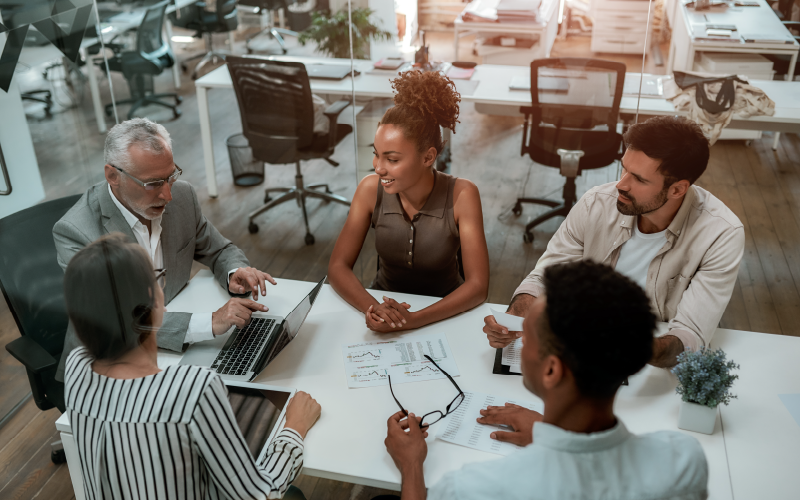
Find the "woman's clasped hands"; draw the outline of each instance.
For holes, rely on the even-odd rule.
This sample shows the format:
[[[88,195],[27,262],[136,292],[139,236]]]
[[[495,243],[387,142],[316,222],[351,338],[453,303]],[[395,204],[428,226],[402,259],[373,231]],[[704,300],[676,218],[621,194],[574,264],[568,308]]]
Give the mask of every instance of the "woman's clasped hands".
[[[384,296],[383,298],[384,302],[377,305],[371,305],[365,313],[365,319],[367,327],[376,332],[383,333],[414,328],[414,313],[409,310],[411,306],[406,302],[400,303],[391,298]]]

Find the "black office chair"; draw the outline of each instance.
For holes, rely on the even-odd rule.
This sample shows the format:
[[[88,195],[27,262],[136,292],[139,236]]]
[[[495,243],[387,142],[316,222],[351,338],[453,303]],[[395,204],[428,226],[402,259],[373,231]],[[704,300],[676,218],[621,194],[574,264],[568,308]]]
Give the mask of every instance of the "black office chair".
[[[136,51],[124,51],[124,46],[111,43],[105,46],[114,50],[114,57],[108,60],[108,70],[122,72],[130,88],[131,98],[116,102],[117,105],[132,104],[127,116],[130,120],[140,107],[152,104],[172,109],[175,119],[182,115],[179,106],[183,98],[176,93],[154,93],[153,76],[161,73],[174,65],[175,59],[170,46],[164,39],[162,35],[165,12],[170,0],[166,0],[147,8],[142,22],[137,31]],[[111,116],[114,104],[107,104],[105,108],[106,115]],[[164,98],[174,99],[175,105],[160,100]],[[98,66],[105,70],[105,61],[97,61]]]
[[[21,99],[31,101],[42,103],[45,105],[44,109],[47,118],[52,116],[51,108],[52,108],[53,103],[51,90],[41,89],[43,90],[34,90],[21,93]]]
[[[536,198],[519,198],[512,210],[515,215],[521,215],[523,202],[547,206],[552,208],[526,225],[524,237],[526,244],[533,241],[532,228],[556,216],[566,216],[577,201],[575,179],[584,170],[602,168],[621,158],[622,137],[616,130],[626,70],[625,64],[609,61],[580,58],[553,58],[536,60],[531,63],[531,106],[519,108],[525,116],[522,141],[521,155],[528,154],[533,161],[550,167],[559,168],[566,181],[563,191],[563,200],[558,201]]]
[[[252,53],[253,51],[250,46],[250,42],[257,37],[265,33],[269,33],[277,42],[285,55],[287,52],[283,36],[289,36],[300,37],[298,32],[275,26],[274,12],[282,8],[288,14],[288,4],[287,0],[239,0],[239,5],[257,8],[257,12],[268,12],[270,17],[270,26],[259,32],[247,38],[245,43],[248,53]]]
[[[226,54],[213,51],[213,33],[232,33],[238,26],[237,0],[216,0],[215,11],[205,10],[207,3],[203,1],[199,1],[170,14],[170,20],[174,26],[196,31],[193,37],[205,39],[206,51],[181,61],[181,67],[184,72],[188,71],[187,62],[197,59],[201,59],[194,69],[192,75],[192,79],[197,79],[202,69],[209,63],[215,64],[226,59]],[[229,49],[233,50],[232,44]]]
[[[62,351],[68,322],[63,293],[63,272],[57,262],[57,256],[52,233],[53,225],[79,200],[80,194],[40,204],[6,217],[0,220],[0,288],[22,336],[6,345],[6,350],[25,366],[35,404],[43,411],[56,407],[61,413],[65,411],[63,383],[57,382],[54,377]],[[66,460],[59,440],[52,445],[51,458],[54,463],[62,463]]]
[[[304,186],[300,163],[302,160],[323,159],[335,167],[339,164],[330,158],[338,143],[353,130],[351,126],[337,123],[338,115],[349,105],[349,101],[339,101],[331,105],[325,112],[330,124],[330,132],[324,135],[313,133],[314,115],[309,79],[304,64],[297,62],[272,61],[255,56],[239,57],[229,56],[228,64],[242,119],[243,135],[247,138],[255,159],[270,164],[296,163],[296,184],[292,187],[273,187],[265,190],[265,205],[250,213],[248,230],[252,234],[258,232],[258,225],[253,221],[257,216],[282,203],[295,199],[302,210],[306,229],[305,243],[309,245],[314,244],[314,237],[310,232],[305,204],[306,197],[314,197],[350,206],[350,202],[341,196],[333,195],[326,183]],[[271,192],[285,193],[275,199],[269,197]]]

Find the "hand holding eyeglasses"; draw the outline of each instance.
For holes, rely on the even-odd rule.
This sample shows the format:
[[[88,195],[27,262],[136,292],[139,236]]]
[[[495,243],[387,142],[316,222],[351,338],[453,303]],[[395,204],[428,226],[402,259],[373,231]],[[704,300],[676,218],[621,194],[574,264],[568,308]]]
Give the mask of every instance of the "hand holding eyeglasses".
[[[477,419],[477,423],[489,425],[503,425],[511,428],[512,432],[502,431],[496,431],[491,433],[490,438],[503,442],[507,442],[521,446],[527,446],[533,442],[532,431],[534,423],[542,420],[543,416],[539,413],[511,403],[506,403],[505,406],[489,406],[485,409],[480,411],[482,416]]]
[[[404,474],[416,467],[421,471],[423,463],[427,455],[427,445],[425,439],[428,435],[427,430],[420,429],[421,419],[412,413],[407,417],[403,411],[398,411],[389,418],[387,422],[388,430],[385,445],[397,468]]]

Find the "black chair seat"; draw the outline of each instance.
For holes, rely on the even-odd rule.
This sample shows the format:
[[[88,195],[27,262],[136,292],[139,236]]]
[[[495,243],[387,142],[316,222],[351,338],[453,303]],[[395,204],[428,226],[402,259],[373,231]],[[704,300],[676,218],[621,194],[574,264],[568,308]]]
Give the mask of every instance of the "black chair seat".
[[[539,127],[531,134],[528,152],[533,161],[551,167],[559,168],[561,164],[561,159],[557,152],[558,149],[577,150],[582,150],[584,154],[579,163],[579,170],[586,170],[606,167],[614,161],[619,158],[619,152],[622,141],[622,136],[615,132],[559,129],[550,127]]]
[[[115,71],[130,75],[143,74],[158,75],[175,63],[168,53],[154,60],[143,57],[140,53],[132,51],[126,51],[108,59],[108,67],[110,71]]]

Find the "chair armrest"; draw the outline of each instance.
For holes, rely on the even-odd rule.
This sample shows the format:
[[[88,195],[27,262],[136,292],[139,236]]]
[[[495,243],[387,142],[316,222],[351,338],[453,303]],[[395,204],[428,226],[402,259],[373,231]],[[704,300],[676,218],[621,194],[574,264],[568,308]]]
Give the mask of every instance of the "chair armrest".
[[[26,336],[22,336],[9,343],[5,346],[7,351],[16,359],[22,363],[30,372],[37,374],[45,370],[57,366],[57,360],[53,357],[35,341]]]
[[[329,130],[328,134],[329,140],[328,148],[334,148],[336,144],[336,133],[338,116],[346,107],[350,105],[350,102],[346,100],[339,100],[328,107],[323,114],[329,118]]]

